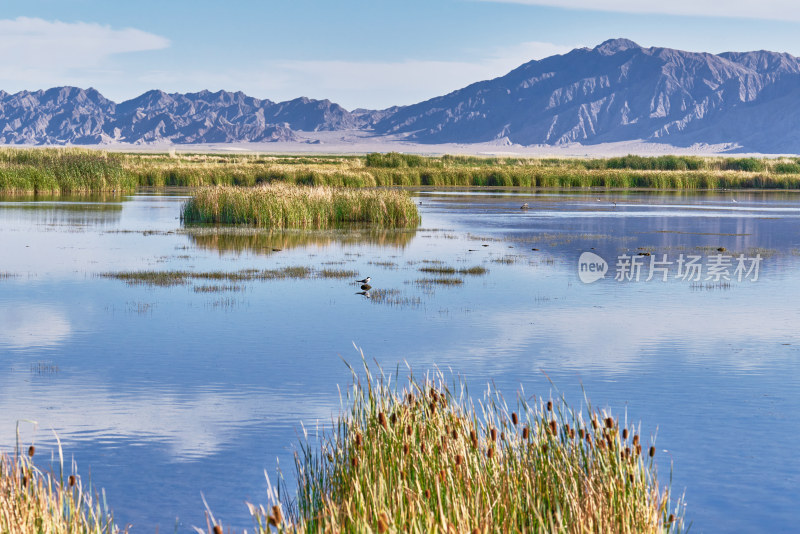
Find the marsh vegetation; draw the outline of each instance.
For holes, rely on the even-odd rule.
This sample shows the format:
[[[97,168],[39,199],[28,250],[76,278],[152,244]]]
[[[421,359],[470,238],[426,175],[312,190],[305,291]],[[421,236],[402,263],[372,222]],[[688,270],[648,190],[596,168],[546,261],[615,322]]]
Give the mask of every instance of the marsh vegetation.
[[[359,188],[398,186],[463,186],[546,188],[590,188],[716,189],[729,188],[800,189],[800,158],[751,158],[672,156],[645,157],[629,155],[624,157],[589,159],[452,156],[435,157],[393,153],[358,156],[289,156],[190,154],[130,154],[72,148],[23,149],[3,148],[0,152],[0,192],[14,194],[58,194],[100,192],[132,192],[138,187],[196,187],[218,185],[250,187],[275,182],[297,185]]]

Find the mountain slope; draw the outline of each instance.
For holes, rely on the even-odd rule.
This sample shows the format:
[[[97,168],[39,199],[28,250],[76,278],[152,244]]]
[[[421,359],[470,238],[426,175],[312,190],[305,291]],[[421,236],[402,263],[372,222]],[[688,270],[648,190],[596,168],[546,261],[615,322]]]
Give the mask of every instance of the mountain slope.
[[[744,113],[739,109],[758,100],[766,88],[794,78],[800,71],[800,60],[787,54],[764,52],[713,54],[686,52],[663,48],[644,48],[629,40],[615,38],[592,49],[576,49],[566,54],[529,62],[501,77],[477,83],[444,96],[403,108],[375,123],[375,132],[406,134],[413,140],[426,143],[457,142],[478,142],[502,139],[525,145],[540,144],[556,145],[577,142],[588,144],[638,139],[684,144],[688,142],[708,142],[698,132],[707,131],[717,122],[732,123],[727,117]],[[748,136],[748,131],[731,131],[725,142],[741,142]]]
[[[695,144],[728,144],[749,152],[800,152],[800,59],[788,54],[764,51],[709,54],[654,47],[645,48],[627,39],[613,39],[596,46],[526,63],[503,76],[472,84],[449,94],[412,105],[376,110],[356,109],[351,112],[330,101],[301,98],[279,103],[250,97],[241,92],[166,93],[157,89],[118,104],[106,99],[97,90],[68,87],[12,94],[0,91],[0,144],[94,144],[110,142],[137,143],[208,143],[298,141],[297,131],[361,130],[372,137],[388,136],[418,143],[466,143],[487,142],[538,145],[592,144],[638,140],[688,146]]]

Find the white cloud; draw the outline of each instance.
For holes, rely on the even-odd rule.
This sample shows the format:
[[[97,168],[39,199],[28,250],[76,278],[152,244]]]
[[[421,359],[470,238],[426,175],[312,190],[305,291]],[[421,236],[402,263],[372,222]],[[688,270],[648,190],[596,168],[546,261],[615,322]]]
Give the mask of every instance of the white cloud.
[[[661,14],[695,16],[730,17],[800,21],[800,13],[794,0],[764,0],[760,2],[753,2],[749,0],[730,0],[726,2],[715,0],[674,0],[665,2],[661,0],[608,0],[600,3],[595,0],[481,0],[498,3],[511,3],[585,10],[646,14]]]
[[[95,23],[49,21],[37,18],[20,17],[15,19],[0,19],[0,81],[5,89],[14,88],[34,89],[43,86],[63,85],[67,83],[92,85],[91,80],[97,73],[113,69],[108,60],[113,55],[124,53],[163,49],[170,45],[169,39],[134,28],[117,29]]]

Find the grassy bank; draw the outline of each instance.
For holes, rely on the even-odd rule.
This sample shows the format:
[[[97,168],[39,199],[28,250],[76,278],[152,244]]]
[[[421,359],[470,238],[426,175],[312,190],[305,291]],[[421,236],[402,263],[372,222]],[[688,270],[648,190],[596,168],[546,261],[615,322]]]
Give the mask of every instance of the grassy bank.
[[[137,187],[196,187],[214,185],[254,186],[274,182],[302,185],[349,187],[412,186],[460,186],[566,188],[737,189],[800,189],[800,158],[759,158],[664,156],[652,157],[630,156],[600,159],[446,156],[422,156],[394,153],[359,156],[291,156],[188,154],[128,154],[70,148],[66,149],[29,149],[1,148],[0,153],[0,193],[12,194],[37,193],[59,194],[83,192],[131,192]]]
[[[120,532],[114,523],[112,515],[83,488],[81,478],[74,474],[65,474],[58,478],[51,474],[43,472],[33,465],[32,458],[36,449],[32,445],[28,450],[28,455],[18,454],[12,457],[6,454],[0,454],[0,533],[91,534],[114,534]]]
[[[368,375],[348,391],[345,410],[332,430],[322,436],[320,445],[302,442],[297,458],[297,500],[279,500],[273,491],[268,507],[250,506],[260,533],[270,532],[270,524],[288,532],[599,532],[656,533],[684,531],[682,502],[673,502],[668,488],[659,485],[654,462],[655,446],[635,426],[593,409],[578,412],[560,401],[541,400],[530,404],[522,394],[515,408],[509,408],[501,397],[490,389],[479,403],[473,405],[463,384],[449,390],[440,375],[433,380],[413,380],[401,391],[385,377],[374,380]]]
[[[352,223],[363,223],[379,228],[397,228],[416,227],[420,221],[416,205],[404,191],[377,189],[349,189],[326,187],[307,187],[276,183],[252,188],[224,186],[200,188],[183,207],[182,216],[186,223],[214,223],[248,225],[272,229],[295,228],[331,228]]]

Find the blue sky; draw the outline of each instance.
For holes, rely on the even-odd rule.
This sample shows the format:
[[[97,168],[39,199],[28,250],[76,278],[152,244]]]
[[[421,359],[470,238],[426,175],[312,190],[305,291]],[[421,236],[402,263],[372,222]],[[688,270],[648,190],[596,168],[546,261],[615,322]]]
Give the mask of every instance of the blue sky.
[[[644,45],[713,52],[767,49],[800,55],[800,9],[793,0],[729,1],[723,3],[706,0],[608,0],[415,0],[391,1],[231,0],[224,5],[220,2],[171,0],[124,2],[104,0],[4,0],[0,6],[0,89],[11,92],[63,85],[92,86],[114,101],[122,101],[154,88],[183,92],[211,89],[241,90],[252,96],[280,101],[297,97],[328,98],[345,106],[378,108],[412,103],[453,90],[475,81],[498,76],[527,61],[585,46],[594,46],[611,37],[625,37]]]

